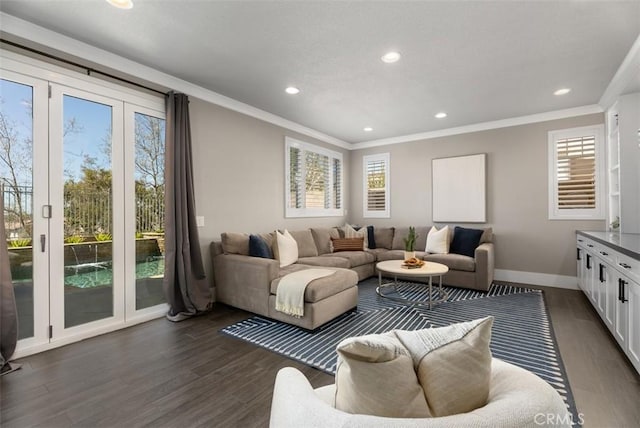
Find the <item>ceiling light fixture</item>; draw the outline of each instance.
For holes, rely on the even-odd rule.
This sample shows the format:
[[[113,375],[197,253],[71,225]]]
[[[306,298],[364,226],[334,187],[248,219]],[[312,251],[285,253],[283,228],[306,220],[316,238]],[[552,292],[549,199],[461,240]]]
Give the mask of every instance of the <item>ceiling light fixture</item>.
[[[362,129],[366,132],[370,132],[373,131],[373,128],[371,127],[366,127]]]
[[[392,51],[385,54],[381,57],[381,60],[386,63],[393,63],[397,62],[400,58],[401,56],[398,52]]]
[[[298,94],[301,91],[297,88],[292,86],[290,86],[285,89],[285,91],[286,93],[292,95]]]
[[[438,112],[440,113],[435,114],[435,118],[440,119],[446,118],[447,117],[447,113],[443,112]]]
[[[133,1],[131,0],[106,0],[108,3],[115,7],[122,9],[131,9],[133,6]]]
[[[561,88],[563,89],[559,89],[554,92],[554,95],[559,96],[567,94],[572,90],[569,88]]]

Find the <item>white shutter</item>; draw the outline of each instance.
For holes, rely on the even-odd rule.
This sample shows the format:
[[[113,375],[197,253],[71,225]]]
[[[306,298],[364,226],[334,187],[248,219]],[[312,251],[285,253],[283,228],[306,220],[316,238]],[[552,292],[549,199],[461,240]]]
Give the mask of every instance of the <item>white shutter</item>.
[[[365,156],[363,158],[363,217],[390,217],[389,196],[389,153],[385,154]]]
[[[592,220],[603,219],[605,214],[603,197],[604,187],[604,151],[602,146],[604,139],[604,125],[593,125],[589,126],[552,131],[548,132],[549,177],[549,219],[566,220]]]
[[[595,136],[583,137],[559,140],[556,142],[557,172],[557,198],[558,208],[562,210],[573,209],[593,209],[596,205],[596,176],[595,153]]]
[[[285,138],[285,178],[287,199],[285,213],[286,217],[333,216],[344,216],[342,197],[343,191],[342,169],[343,165],[342,154],[313,145],[289,138]]]

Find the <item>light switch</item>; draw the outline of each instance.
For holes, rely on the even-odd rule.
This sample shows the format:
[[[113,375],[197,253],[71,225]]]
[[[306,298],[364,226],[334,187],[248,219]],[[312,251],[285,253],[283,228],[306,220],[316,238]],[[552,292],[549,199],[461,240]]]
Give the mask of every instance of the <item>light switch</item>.
[[[196,216],[196,221],[197,227],[204,227],[205,223],[205,219],[204,216]]]

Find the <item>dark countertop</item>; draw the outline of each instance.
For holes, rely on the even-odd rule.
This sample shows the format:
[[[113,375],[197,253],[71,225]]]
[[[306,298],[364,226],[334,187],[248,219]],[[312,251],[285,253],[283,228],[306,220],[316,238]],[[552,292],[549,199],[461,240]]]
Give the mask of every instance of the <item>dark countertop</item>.
[[[637,260],[640,260],[640,234],[633,234],[612,232],[592,231],[583,231],[579,230],[575,233],[585,236],[622,253]]]

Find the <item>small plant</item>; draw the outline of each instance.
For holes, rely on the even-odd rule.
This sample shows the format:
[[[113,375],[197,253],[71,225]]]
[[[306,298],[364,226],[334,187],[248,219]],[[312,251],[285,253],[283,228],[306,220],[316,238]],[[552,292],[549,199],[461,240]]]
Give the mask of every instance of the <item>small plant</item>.
[[[73,235],[65,238],[64,241],[65,243],[72,244],[82,243],[84,240],[83,236]]]
[[[135,234],[135,238],[138,239],[142,239],[144,237],[143,233],[139,232],[136,232]]]
[[[409,232],[406,238],[403,238],[403,239],[405,246],[405,251],[410,252],[416,251],[415,250],[415,243],[417,239],[417,236],[415,232],[415,227],[411,226],[409,228]]]
[[[31,239],[27,238],[22,238],[24,239],[17,239],[9,240],[7,245],[11,248],[26,247],[30,245],[31,245]]]
[[[96,241],[100,242],[107,241],[111,241],[112,239],[112,235],[108,233],[101,232],[96,234],[95,233],[95,237]]]

